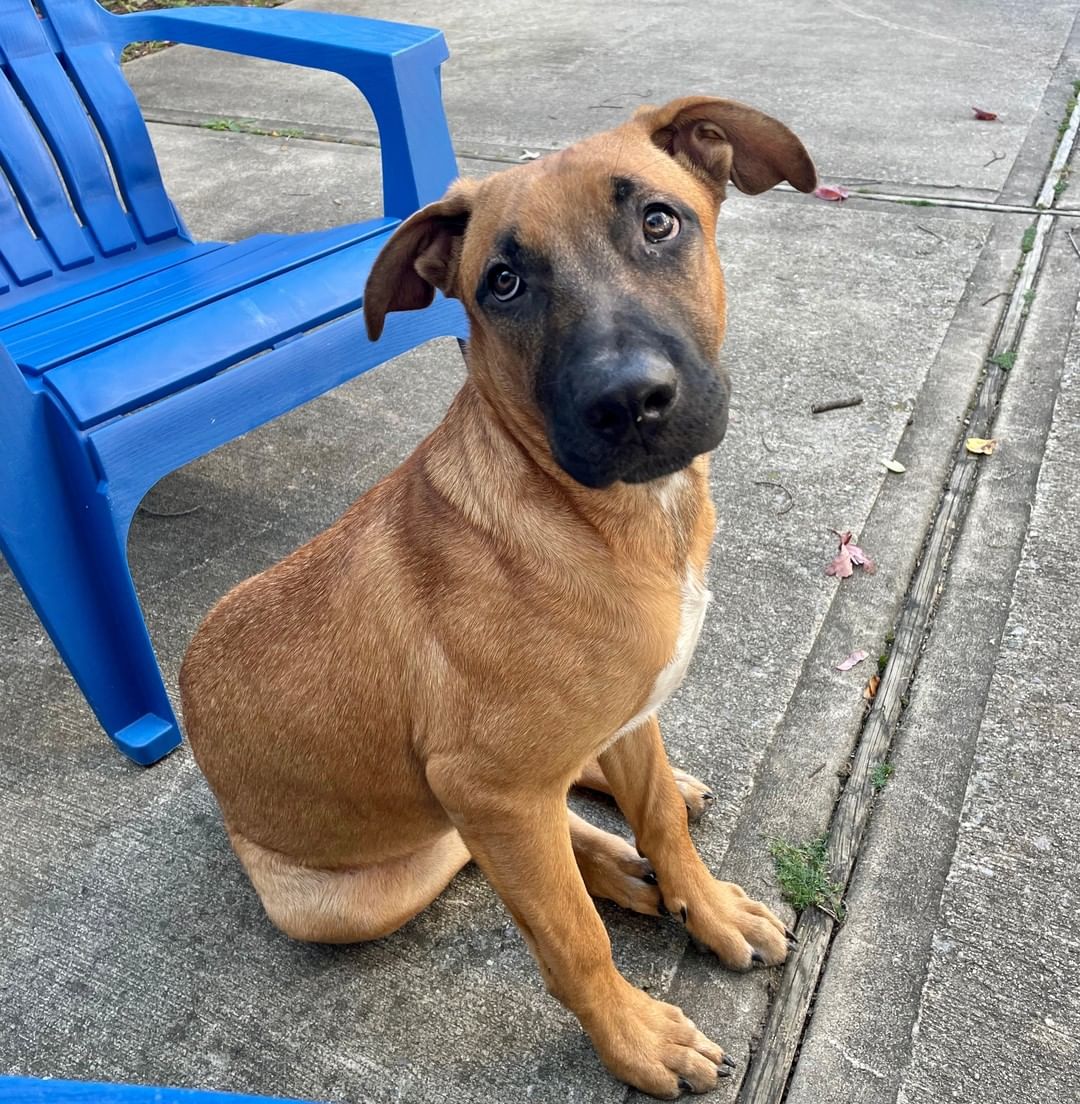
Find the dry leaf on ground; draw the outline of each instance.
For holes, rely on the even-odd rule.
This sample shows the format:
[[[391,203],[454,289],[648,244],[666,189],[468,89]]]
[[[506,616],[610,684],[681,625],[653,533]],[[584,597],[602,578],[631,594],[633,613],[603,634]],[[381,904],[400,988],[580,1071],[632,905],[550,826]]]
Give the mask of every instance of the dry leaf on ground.
[[[840,532],[835,530],[830,530],[840,539],[840,546],[837,554],[825,569],[825,574],[843,579],[852,576],[854,566],[862,566],[866,574],[873,574],[876,570],[876,566],[871,558],[858,546],[853,543],[853,534],[849,531]]]
[[[969,453],[980,455],[992,455],[998,443],[997,439],[986,439],[975,437],[971,437],[965,440],[965,447]]]
[[[995,121],[998,117],[997,113],[978,108],[973,106],[972,110],[974,113],[975,119],[983,121]]]
[[[863,691],[863,697],[868,701],[873,701],[880,685],[880,675],[874,674],[869,679]]]
[[[868,658],[869,653],[865,650],[860,649],[853,652],[847,657],[839,663],[834,666],[837,671],[848,671],[856,665]]]
[[[894,459],[883,459],[880,462],[885,468],[891,472],[899,474],[906,472],[906,466]]]

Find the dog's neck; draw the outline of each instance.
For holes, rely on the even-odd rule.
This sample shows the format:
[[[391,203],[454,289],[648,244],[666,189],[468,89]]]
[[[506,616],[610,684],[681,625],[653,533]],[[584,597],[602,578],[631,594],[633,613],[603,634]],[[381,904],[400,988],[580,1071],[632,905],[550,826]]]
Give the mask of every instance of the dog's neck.
[[[441,494],[475,524],[507,547],[521,547],[538,558],[566,557],[568,562],[593,557],[651,563],[682,576],[689,560],[699,569],[712,534],[713,512],[707,489],[708,459],[704,456],[674,475],[643,484],[618,483],[600,490],[584,487],[563,471],[554,460],[539,420],[532,424],[521,418],[510,418],[486,397],[471,375],[451,404],[442,423],[424,445],[424,473]]]

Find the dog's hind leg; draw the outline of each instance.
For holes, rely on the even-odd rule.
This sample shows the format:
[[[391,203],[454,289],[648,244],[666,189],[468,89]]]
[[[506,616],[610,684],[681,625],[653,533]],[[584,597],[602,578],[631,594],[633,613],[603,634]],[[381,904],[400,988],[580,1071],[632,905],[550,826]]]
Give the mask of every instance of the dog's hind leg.
[[[270,921],[291,937],[310,942],[345,943],[373,940],[392,933],[427,906],[471,858],[456,831],[446,834],[426,848],[400,859],[370,866],[334,870],[306,866],[231,831],[231,842],[261,900]],[[660,897],[648,861],[640,857],[629,843],[568,812],[575,857],[589,894],[648,915],[658,915]]]
[[[619,837],[595,826],[568,810],[572,845],[577,864],[589,894],[594,897],[604,898],[631,910],[653,916],[660,915],[660,897],[655,876],[648,861],[640,856],[631,844]]]
[[[369,866],[340,869],[323,869],[304,866],[283,854],[267,849],[230,829],[231,842],[257,892],[271,921],[289,936],[306,941],[332,943],[360,942],[379,938],[396,930],[430,903],[471,858],[457,831],[451,831],[406,857]]]
[[[687,807],[688,818],[692,822],[697,821],[715,799],[715,795],[707,784],[684,771],[673,767],[672,771],[678,789]],[[610,785],[595,757],[589,761],[573,785],[612,796]]]

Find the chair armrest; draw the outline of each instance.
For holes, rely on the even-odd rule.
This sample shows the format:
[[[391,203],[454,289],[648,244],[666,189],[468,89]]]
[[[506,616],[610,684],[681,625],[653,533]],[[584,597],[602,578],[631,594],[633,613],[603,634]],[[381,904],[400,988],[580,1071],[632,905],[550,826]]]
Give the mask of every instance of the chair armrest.
[[[458,173],[442,102],[439,68],[449,55],[442,33],[434,29],[356,17],[285,9],[212,7],[163,10],[104,17],[104,28],[118,50],[131,41],[165,40],[335,72],[348,78],[367,99],[374,113],[382,145],[384,211],[387,216],[404,218],[423,205],[439,198]]]
[[[441,32],[435,29],[351,16],[297,10],[225,6],[164,9],[110,17],[105,24],[110,37],[119,43],[147,39],[168,40],[309,67],[350,74],[367,65],[377,78],[385,62],[405,50],[424,50],[433,64],[439,64],[449,55]]]

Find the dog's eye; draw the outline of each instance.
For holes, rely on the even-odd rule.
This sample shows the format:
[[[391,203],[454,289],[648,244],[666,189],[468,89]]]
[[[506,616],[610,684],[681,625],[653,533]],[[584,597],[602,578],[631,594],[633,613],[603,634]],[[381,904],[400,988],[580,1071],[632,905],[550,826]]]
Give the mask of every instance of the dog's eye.
[[[524,291],[525,285],[521,278],[508,267],[503,264],[490,269],[487,279],[489,288],[496,299],[501,302],[506,302],[515,298]]]
[[[663,205],[652,205],[645,210],[642,223],[644,236],[649,242],[656,243],[672,239],[678,235],[680,228],[680,221],[673,211]]]

